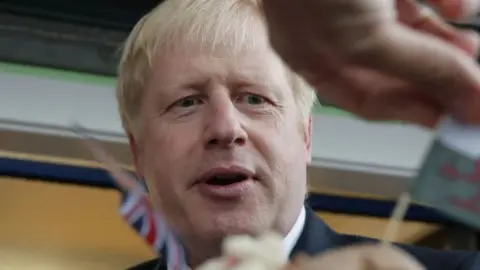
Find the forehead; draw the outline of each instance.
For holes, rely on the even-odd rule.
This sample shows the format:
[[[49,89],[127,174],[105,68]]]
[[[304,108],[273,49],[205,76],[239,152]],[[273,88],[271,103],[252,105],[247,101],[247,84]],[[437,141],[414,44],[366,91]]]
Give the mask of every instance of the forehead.
[[[195,46],[190,46],[179,49],[170,50],[166,53],[158,54],[155,59],[152,71],[151,82],[158,86],[163,86],[169,88],[185,82],[206,79],[232,80],[250,82],[280,86],[287,84],[286,71],[285,67],[275,53],[267,46],[255,46],[232,50],[228,48],[220,46],[213,48],[206,49]]]

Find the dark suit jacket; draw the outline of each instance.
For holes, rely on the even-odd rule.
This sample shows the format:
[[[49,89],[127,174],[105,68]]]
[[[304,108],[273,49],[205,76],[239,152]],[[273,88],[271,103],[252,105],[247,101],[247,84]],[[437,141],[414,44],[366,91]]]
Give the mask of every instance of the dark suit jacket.
[[[320,253],[330,249],[377,240],[367,238],[358,236],[338,234],[330,228],[317,216],[315,212],[307,208],[306,220],[304,228],[290,256],[292,259],[296,254],[305,253],[312,255]],[[437,250],[407,245],[398,245],[412,255],[424,265],[427,270],[480,270],[480,253],[476,252],[448,251]],[[158,260],[152,260],[128,269],[131,270],[167,270],[165,262]]]

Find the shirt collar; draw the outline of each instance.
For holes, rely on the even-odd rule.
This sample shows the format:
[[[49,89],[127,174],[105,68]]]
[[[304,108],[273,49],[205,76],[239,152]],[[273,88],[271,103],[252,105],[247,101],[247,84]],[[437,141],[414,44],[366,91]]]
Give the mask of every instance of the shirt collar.
[[[303,206],[299,215],[294,225],[290,230],[286,236],[283,241],[283,247],[285,255],[288,257],[292,251],[300,236],[305,224],[306,216],[306,211],[304,206]]]
[[[288,257],[292,251],[302,232],[305,224],[306,216],[306,211],[304,206],[303,206],[299,215],[294,225],[290,230],[284,239],[283,242],[284,255]],[[191,267],[186,269],[191,270]]]

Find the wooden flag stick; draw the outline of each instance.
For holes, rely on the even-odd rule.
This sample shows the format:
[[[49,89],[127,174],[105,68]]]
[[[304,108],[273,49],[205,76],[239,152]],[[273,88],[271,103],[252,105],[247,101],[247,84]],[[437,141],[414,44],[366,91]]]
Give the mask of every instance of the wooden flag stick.
[[[400,227],[408,210],[411,200],[409,192],[405,192],[400,195],[397,201],[395,207],[389,220],[384,234],[381,240],[383,245],[387,245],[394,241],[396,238],[400,229]]]
[[[90,136],[85,128],[77,123],[72,124],[72,131],[82,139],[82,143],[90,150],[94,157],[106,171],[110,173],[115,183],[120,188],[125,191],[132,192],[143,192],[143,188],[140,183],[127,173],[120,164],[120,163],[115,160],[98,140]]]

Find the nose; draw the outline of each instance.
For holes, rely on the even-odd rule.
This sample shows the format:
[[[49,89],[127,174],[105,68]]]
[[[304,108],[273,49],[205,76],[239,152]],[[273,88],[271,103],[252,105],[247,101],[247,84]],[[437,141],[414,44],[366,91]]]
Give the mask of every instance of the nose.
[[[241,117],[231,100],[228,96],[222,98],[218,98],[210,104],[212,105],[207,122],[208,122],[206,130],[206,148],[230,148],[244,145],[248,139],[247,134],[242,126]]]

